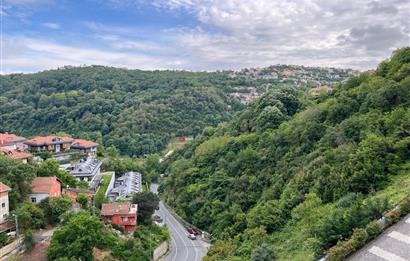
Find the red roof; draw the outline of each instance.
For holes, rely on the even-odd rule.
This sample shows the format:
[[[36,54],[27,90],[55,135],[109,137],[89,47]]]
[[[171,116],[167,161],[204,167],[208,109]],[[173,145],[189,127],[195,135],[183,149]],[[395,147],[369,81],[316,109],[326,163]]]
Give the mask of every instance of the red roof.
[[[24,159],[31,158],[33,155],[29,153],[23,152],[19,150],[3,148],[0,148],[0,152],[4,152],[3,153],[11,158],[16,159]]]
[[[31,184],[32,189],[32,193],[45,193],[50,194],[57,182],[61,183],[61,181],[57,179],[58,178],[54,176],[52,177],[38,177],[34,178]]]
[[[26,138],[20,136],[14,135],[16,134],[0,133],[0,140],[10,141],[14,141],[14,142],[26,140]]]
[[[104,203],[102,204],[101,215],[104,216],[111,216],[119,214],[136,214],[136,212],[133,213],[131,212],[133,207],[135,207],[136,206],[130,203]]]
[[[0,182],[0,192],[4,192],[11,191],[11,188],[10,188],[6,185],[4,183]]]
[[[91,141],[80,139],[75,139],[72,144],[72,147],[78,147],[89,148],[98,146],[98,143],[93,142]]]
[[[36,137],[32,139],[27,140],[25,143],[33,144],[38,145],[44,145],[58,143],[66,143],[71,142],[74,140],[70,137],[62,136],[47,136],[43,137]]]

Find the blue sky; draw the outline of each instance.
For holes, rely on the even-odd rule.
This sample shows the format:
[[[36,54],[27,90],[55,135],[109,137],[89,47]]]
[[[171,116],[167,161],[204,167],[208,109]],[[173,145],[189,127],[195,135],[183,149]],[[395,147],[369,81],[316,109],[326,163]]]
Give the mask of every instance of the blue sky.
[[[410,45],[408,16],[410,11],[410,0],[346,0],[342,1],[306,0],[283,1],[277,0],[167,0],[32,0],[1,0],[0,14],[2,31],[1,48],[1,73],[24,72],[34,72],[69,65],[88,65],[95,64],[111,66],[144,69],[213,70],[268,66],[272,64],[293,64],[368,69],[373,68],[396,48]]]

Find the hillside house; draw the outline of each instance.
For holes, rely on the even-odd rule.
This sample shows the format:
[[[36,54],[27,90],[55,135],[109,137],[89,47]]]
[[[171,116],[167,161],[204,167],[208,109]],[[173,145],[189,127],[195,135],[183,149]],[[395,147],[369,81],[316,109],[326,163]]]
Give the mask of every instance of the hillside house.
[[[34,178],[31,184],[32,193],[28,196],[30,202],[37,204],[43,200],[49,197],[60,197],[61,195],[61,182],[57,177],[53,176],[54,177],[38,177]]]
[[[26,138],[13,134],[5,133],[0,133],[0,148],[13,149],[21,149],[21,150],[25,149],[26,145],[25,146],[24,141],[26,141]]]
[[[7,218],[9,215],[9,199],[8,194],[11,189],[6,185],[1,182],[0,183],[0,224],[7,222]]]
[[[0,147],[0,154],[3,154],[13,159],[21,160],[23,163],[27,163],[29,159],[30,159],[34,156],[32,154],[24,152],[18,149],[11,149],[4,147]]]
[[[97,151],[98,144],[94,142],[86,140],[80,139],[76,139],[72,142],[71,146],[71,149],[74,151],[91,156],[92,156],[96,155]]]
[[[137,227],[137,205],[129,203],[103,203],[101,211],[101,217],[105,223],[111,224],[115,224],[123,228],[125,232],[130,233],[134,232]]]
[[[70,150],[73,139],[69,137],[59,136],[46,136],[44,137],[36,137],[32,139],[26,140],[24,143],[28,146],[28,150],[31,152],[40,152],[44,151],[57,153]]]
[[[115,201],[119,199],[131,199],[134,193],[138,193],[142,191],[142,174],[138,172],[129,172],[127,173],[126,173],[122,176],[116,179],[114,183],[114,186],[108,194],[107,196],[110,201]]]

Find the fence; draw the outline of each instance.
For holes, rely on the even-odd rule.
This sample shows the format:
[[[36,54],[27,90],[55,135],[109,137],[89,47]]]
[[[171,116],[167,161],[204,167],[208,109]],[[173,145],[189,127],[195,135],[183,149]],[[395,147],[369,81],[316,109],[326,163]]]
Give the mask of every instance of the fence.
[[[20,237],[20,238],[7,245],[0,249],[0,261],[9,260],[13,254],[17,253],[21,248],[23,245],[24,238],[22,237]]]

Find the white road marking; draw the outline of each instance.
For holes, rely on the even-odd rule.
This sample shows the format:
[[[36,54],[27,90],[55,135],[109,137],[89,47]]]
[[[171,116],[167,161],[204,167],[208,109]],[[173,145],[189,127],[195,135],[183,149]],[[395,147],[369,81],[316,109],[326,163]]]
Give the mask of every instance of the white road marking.
[[[388,261],[409,261],[405,259],[390,252],[382,249],[376,246],[372,246],[368,251],[373,254],[379,257]]]
[[[396,231],[392,231],[392,232],[388,234],[388,236],[395,239],[410,245],[410,237],[404,234],[400,233]]]

